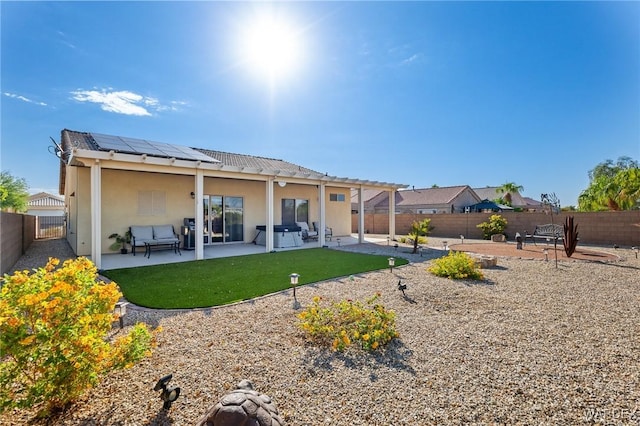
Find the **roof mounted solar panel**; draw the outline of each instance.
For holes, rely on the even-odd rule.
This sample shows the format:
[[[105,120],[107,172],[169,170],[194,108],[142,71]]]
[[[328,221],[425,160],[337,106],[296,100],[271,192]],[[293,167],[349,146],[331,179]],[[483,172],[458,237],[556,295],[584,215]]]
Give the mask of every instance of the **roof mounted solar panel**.
[[[121,137],[96,133],[91,134],[100,151],[114,151],[120,153],[136,154],[139,155],[145,154],[149,156],[164,158],[173,158],[194,161],[200,161],[212,163],[219,163],[219,161],[200,152],[189,147],[145,140],[139,139]]]

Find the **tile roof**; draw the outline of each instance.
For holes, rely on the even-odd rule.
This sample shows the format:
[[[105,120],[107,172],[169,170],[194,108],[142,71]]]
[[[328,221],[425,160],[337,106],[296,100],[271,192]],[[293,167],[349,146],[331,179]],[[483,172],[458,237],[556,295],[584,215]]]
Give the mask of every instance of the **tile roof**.
[[[426,188],[406,190],[401,190],[396,193],[396,205],[400,206],[427,205],[448,204],[452,202],[466,189],[472,189],[467,185],[461,185],[463,186],[440,187]]]
[[[238,154],[191,147],[193,149],[214,159],[219,161],[224,165],[238,167],[243,167],[268,170],[275,170],[314,175],[322,175],[324,174],[283,160],[256,156],[242,154]],[[70,152],[69,148],[76,148],[99,151],[101,149],[90,132],[81,132],[66,129],[62,131],[62,147],[64,152]],[[66,161],[67,157],[62,159]]]
[[[219,161],[225,165],[239,167],[244,167],[256,169],[273,170],[287,171],[293,173],[297,172],[305,174],[322,175],[322,173],[282,160],[242,154],[238,154],[197,148],[192,148]]]

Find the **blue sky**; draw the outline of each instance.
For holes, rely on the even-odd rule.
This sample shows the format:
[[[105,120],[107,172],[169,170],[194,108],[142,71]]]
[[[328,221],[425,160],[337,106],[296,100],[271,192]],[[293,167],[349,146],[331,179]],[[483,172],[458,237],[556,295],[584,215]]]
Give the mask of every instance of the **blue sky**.
[[[524,187],[523,195],[538,199],[541,193],[555,192],[563,205],[576,205],[578,194],[588,186],[588,171],[602,161],[625,155],[640,160],[640,2],[192,2],[2,2],[1,7],[1,167],[15,176],[25,178],[33,192],[58,190],[58,160],[47,149],[63,128],[125,136],[231,152],[279,158],[331,175],[405,184],[417,187],[468,185],[474,187],[497,186],[510,181]],[[259,50],[280,67],[267,69],[248,46],[248,31],[259,28],[266,18],[285,31],[284,36]],[[289,56],[279,57],[286,46]]]

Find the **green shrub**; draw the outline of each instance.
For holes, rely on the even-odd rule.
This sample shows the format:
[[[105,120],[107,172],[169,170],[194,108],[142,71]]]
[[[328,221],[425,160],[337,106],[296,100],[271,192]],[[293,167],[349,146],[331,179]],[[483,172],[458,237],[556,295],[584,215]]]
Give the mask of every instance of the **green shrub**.
[[[321,305],[322,300],[319,296],[313,297],[313,304],[298,315],[300,321],[299,325],[307,335],[308,339],[320,345],[329,346],[335,351],[341,351],[355,343],[359,344],[364,350],[375,350],[385,345],[394,338],[400,337],[395,328],[395,313],[374,302],[379,298],[381,294],[377,293],[366,301],[366,306],[357,301],[345,300],[335,303],[327,307]]]
[[[484,277],[473,259],[467,254],[463,252],[458,252],[450,251],[448,255],[437,259],[433,263],[428,269],[429,272],[437,276],[450,278],[453,279],[471,279],[482,280]]]
[[[399,242],[403,243],[404,244],[414,244],[414,238],[409,236],[402,236],[398,237]],[[418,243],[419,245],[423,245],[427,243],[427,241],[428,241],[426,237],[421,236],[419,237],[418,238]]]
[[[121,296],[116,284],[97,281],[97,271],[94,264],[82,256],[77,259],[64,261],[63,267],[56,269],[60,260],[51,258],[45,267],[32,271],[20,271],[11,276],[5,275],[0,298],[0,412],[10,408],[32,407],[46,402],[40,413],[45,415],[53,409],[61,408],[78,398],[83,392],[97,383],[102,375],[114,369],[129,367],[149,354],[155,340],[144,324],[137,324],[130,332],[111,343],[106,337],[117,317],[113,312],[115,304]]]
[[[499,215],[491,215],[488,222],[484,222],[477,225],[476,226],[482,230],[484,239],[490,239],[491,235],[498,234],[503,234],[507,224],[508,223],[506,219]]]

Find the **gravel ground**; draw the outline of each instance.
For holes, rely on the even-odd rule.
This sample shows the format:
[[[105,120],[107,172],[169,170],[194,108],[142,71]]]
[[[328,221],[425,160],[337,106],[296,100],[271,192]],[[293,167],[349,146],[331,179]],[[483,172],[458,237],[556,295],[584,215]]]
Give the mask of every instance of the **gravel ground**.
[[[485,270],[484,282],[454,281],[436,277],[425,271],[431,261],[443,252],[429,248],[422,257],[395,252],[392,247],[367,245],[342,248],[411,258],[408,266],[298,287],[296,295],[303,307],[309,305],[316,294],[331,302],[346,298],[364,300],[379,290],[382,304],[396,312],[399,335],[384,351],[371,354],[353,350],[338,354],[306,344],[297,324],[291,291],[231,306],[188,312],[133,309],[126,316],[126,328],[138,320],[162,328],[153,356],[130,369],[112,374],[51,424],[72,425],[191,425],[242,379],[249,379],[257,390],[272,397],[288,425],[393,425],[468,424],[609,424],[640,425],[640,272],[640,260],[629,253],[616,262],[560,262],[558,268],[551,262],[500,257],[498,267]],[[163,403],[152,389],[159,377],[173,372],[172,385],[181,386],[182,393],[169,412],[161,409]],[[32,420],[33,412],[17,411],[0,416],[0,424],[24,424]],[[407,285],[406,298],[397,289],[398,279]],[[430,238],[430,243],[437,247],[440,243]]]

